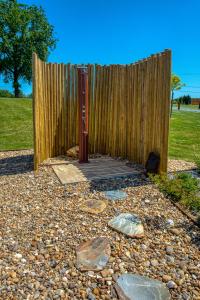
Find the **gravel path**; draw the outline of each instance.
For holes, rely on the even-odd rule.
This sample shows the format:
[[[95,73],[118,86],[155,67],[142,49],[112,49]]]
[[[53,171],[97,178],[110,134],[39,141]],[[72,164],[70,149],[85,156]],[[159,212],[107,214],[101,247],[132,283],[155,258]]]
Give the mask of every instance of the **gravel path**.
[[[168,165],[168,170],[169,172],[184,171],[191,170],[196,168],[196,164],[195,163],[182,160],[180,160],[170,159]]]
[[[0,152],[0,283],[0,299],[94,299],[115,299],[112,288],[117,276],[125,272],[129,272],[148,276],[165,282],[170,288],[172,299],[200,299],[200,276],[199,229],[196,227],[153,186],[144,177],[95,183],[91,185],[88,183],[62,186],[50,167],[43,166],[35,177],[32,167],[32,151],[27,151]],[[82,242],[98,236],[105,236],[110,239],[112,250],[109,262],[104,272],[81,272],[76,269],[75,249]],[[137,214],[143,222],[145,230],[145,237],[141,239],[132,239],[118,233],[107,227],[107,222],[119,212],[131,212]],[[103,199],[102,190],[120,188],[128,193],[128,198],[124,201],[119,201],[114,204],[109,203],[107,208],[99,215],[93,215],[79,211],[79,207],[85,199]],[[167,219],[172,219],[175,223],[171,228],[167,226]]]

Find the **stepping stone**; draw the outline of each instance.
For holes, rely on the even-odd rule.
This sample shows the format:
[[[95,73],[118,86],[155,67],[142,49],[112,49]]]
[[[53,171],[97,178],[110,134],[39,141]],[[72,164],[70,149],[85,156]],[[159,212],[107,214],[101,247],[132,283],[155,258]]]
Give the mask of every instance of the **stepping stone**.
[[[127,193],[119,190],[112,190],[104,192],[105,197],[109,200],[115,201],[118,200],[125,200],[127,197]]]
[[[109,226],[117,231],[122,233],[130,237],[135,238],[140,238],[144,236],[144,228],[141,221],[138,217],[139,216],[128,213],[121,213],[121,214],[115,217],[110,221],[108,222],[108,226]]]
[[[94,271],[98,271],[103,269],[106,265],[109,259],[111,252],[110,243],[107,237],[99,237],[83,243],[78,246],[76,250],[77,260],[77,268],[82,271],[90,271],[88,270]]]
[[[138,275],[130,274],[127,273],[120,276],[114,286],[120,300],[170,300],[171,298],[169,291],[165,284],[164,284],[160,281],[156,280],[146,277]]]
[[[107,205],[104,201],[91,199],[92,200],[89,200],[85,202],[80,206],[80,210],[86,212],[94,214],[98,214],[102,212],[103,212]]]

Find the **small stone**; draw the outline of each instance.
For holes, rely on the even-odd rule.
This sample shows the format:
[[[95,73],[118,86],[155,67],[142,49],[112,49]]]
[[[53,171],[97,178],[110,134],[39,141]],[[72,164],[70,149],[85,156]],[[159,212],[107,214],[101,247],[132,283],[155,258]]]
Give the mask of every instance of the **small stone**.
[[[186,268],[186,263],[183,261],[182,260],[179,264],[180,269],[183,269],[181,270],[186,271],[187,267]]]
[[[144,244],[141,244],[141,248],[142,250],[146,250],[147,248],[148,247]]]
[[[95,277],[94,274],[94,272],[92,271],[88,271],[88,276],[91,277]]]
[[[179,230],[176,228],[172,228],[171,227],[170,232],[178,236],[180,235],[180,230]]]
[[[112,263],[115,261],[115,257],[111,256],[109,259],[109,262]]]
[[[88,296],[88,300],[95,300],[97,298],[91,293],[89,293]]]
[[[189,300],[190,298],[190,296],[186,293],[184,292],[182,295],[182,299],[185,300]]]
[[[169,289],[173,289],[176,288],[176,283],[174,281],[170,280],[169,282],[168,280],[167,286]]]
[[[68,282],[68,278],[64,276],[62,279],[64,282]]]
[[[100,292],[98,288],[94,288],[93,290],[93,294],[97,296],[101,295],[100,294]]]
[[[167,246],[166,249],[166,253],[168,254],[172,254],[173,252],[173,248],[169,246]]]
[[[13,271],[12,270],[9,274],[10,277],[15,278],[17,277],[17,273]]]
[[[58,264],[59,263],[55,260],[53,260],[49,262],[50,266],[53,268],[55,268]]]
[[[128,258],[131,258],[131,255],[129,251],[126,251],[125,253]]]
[[[184,278],[185,274],[183,270],[178,270],[178,273],[181,278]]]
[[[149,267],[151,263],[148,261],[147,261],[144,263],[146,267]]]
[[[164,282],[169,282],[171,280],[171,276],[167,275],[163,275],[163,277],[162,278]]]
[[[84,290],[80,290],[80,293],[83,299],[87,298],[86,297],[86,291]]]
[[[173,256],[167,256],[167,261],[168,263],[172,263],[173,264],[175,260]]]
[[[166,222],[167,226],[172,227],[174,226],[174,221],[171,219],[167,219]]]
[[[184,282],[184,280],[182,279],[178,279],[180,280],[176,280],[176,284],[179,286],[181,286]]]
[[[110,276],[112,274],[110,270],[109,269],[105,269],[101,271],[102,278],[103,276],[104,278]],[[113,271],[113,270],[112,269],[112,271]]]
[[[156,259],[152,259],[151,261],[151,265],[155,267],[158,266],[159,263],[158,262]]]
[[[55,293],[60,296],[64,295],[65,291],[62,289],[58,289],[58,291],[57,289]]]
[[[71,288],[71,290],[75,289],[76,285],[74,282],[70,282],[68,286],[70,290]]]
[[[147,204],[150,203],[150,200],[146,199],[143,201]]]
[[[16,253],[15,256],[15,258],[20,259],[22,259],[22,254],[18,253]]]
[[[185,237],[189,243],[190,241],[191,243],[192,238],[190,236],[186,235]]]
[[[34,295],[34,299],[38,299],[40,297],[40,293],[37,291]]]
[[[119,268],[123,268],[125,263],[124,262],[120,262],[122,263],[119,263]]]

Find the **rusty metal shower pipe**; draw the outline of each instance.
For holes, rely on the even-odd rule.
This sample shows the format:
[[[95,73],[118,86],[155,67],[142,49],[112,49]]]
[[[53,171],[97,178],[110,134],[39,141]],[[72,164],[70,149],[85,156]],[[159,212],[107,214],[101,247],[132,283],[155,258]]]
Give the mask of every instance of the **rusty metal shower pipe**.
[[[88,163],[88,111],[88,71],[87,67],[83,66],[78,66],[78,100],[79,120],[79,163]]]

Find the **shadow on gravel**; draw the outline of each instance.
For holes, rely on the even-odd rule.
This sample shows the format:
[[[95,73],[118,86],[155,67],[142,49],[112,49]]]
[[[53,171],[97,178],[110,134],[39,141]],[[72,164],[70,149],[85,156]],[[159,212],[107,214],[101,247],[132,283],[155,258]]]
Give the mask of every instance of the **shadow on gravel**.
[[[11,175],[20,174],[29,172],[33,170],[33,155],[18,155],[20,156],[9,157],[1,159],[0,160],[0,176]]]
[[[146,177],[145,175],[141,173],[142,174],[136,175],[138,176],[135,175],[116,178],[102,179],[103,180],[91,181],[90,184],[90,192],[99,191],[99,192],[113,190],[117,190],[129,187],[135,187],[142,186],[150,184],[150,182]]]
[[[200,248],[200,228],[191,222],[190,222],[186,220],[186,221],[180,224],[177,228],[179,229],[179,228],[184,230],[184,234],[187,234],[191,239],[190,243],[194,244],[195,245],[199,248]],[[166,224],[167,218],[163,215],[159,216],[155,216],[151,217],[152,216],[146,216],[144,221],[148,228],[155,232],[157,230],[165,230],[167,229]],[[170,232],[170,226],[168,229],[169,229]]]
[[[186,232],[187,234],[191,239],[191,243],[195,244],[200,250],[200,228],[194,224],[191,224],[191,222],[185,221],[182,225],[182,226]]]

